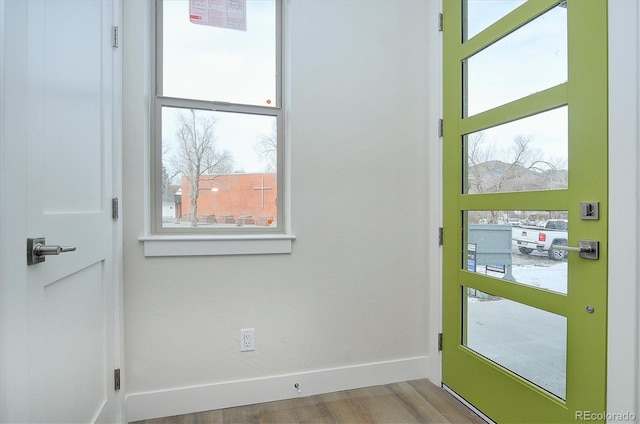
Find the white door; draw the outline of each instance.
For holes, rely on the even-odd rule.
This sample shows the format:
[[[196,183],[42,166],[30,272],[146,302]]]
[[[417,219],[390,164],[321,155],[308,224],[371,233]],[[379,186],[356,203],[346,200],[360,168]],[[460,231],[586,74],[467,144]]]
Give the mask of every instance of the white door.
[[[0,234],[2,245],[0,255],[1,299],[0,422],[117,422],[114,370],[118,362],[117,301],[114,280],[114,223],[111,210],[114,182],[113,161],[114,99],[120,99],[114,89],[114,77],[119,78],[117,49],[112,48],[111,36],[115,13],[113,0],[42,0],[24,1],[0,0],[0,80],[2,84],[0,114],[1,143],[0,196],[2,200]],[[46,257],[43,263],[27,265],[27,238],[46,237],[46,245],[76,246],[76,251]]]

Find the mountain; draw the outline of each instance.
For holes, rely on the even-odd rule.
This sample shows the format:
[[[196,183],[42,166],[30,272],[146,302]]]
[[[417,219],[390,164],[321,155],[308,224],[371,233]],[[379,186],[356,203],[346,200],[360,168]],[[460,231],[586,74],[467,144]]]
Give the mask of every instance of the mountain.
[[[526,168],[518,164],[510,164],[493,160],[473,165],[468,166],[468,194],[500,192],[528,191],[539,190],[562,189],[568,187],[568,171],[564,169],[550,169],[542,171]]]

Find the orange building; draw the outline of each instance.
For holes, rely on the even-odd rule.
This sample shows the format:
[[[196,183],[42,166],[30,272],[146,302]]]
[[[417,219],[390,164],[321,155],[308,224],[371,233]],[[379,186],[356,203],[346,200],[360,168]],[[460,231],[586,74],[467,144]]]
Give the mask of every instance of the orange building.
[[[277,179],[275,173],[262,173],[252,174],[238,173],[236,174],[212,175],[204,175],[200,177],[198,204],[197,210],[198,222],[203,223],[262,225],[272,225],[277,219]],[[181,183],[181,221],[186,222],[191,221],[191,196],[192,188],[188,178],[183,177]]]

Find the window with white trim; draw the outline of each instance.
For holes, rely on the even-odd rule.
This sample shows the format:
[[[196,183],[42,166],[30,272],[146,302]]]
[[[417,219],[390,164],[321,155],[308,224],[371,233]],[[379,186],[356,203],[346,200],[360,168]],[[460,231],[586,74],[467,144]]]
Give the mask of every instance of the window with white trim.
[[[283,129],[281,43],[282,35],[282,0],[156,0],[155,92],[153,110],[151,229],[153,234],[253,234],[284,233],[283,200]]]

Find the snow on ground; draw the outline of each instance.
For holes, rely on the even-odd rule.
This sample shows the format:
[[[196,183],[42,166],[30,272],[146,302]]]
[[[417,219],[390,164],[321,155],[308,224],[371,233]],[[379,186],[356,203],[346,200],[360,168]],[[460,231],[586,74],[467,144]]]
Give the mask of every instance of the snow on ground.
[[[567,262],[562,262],[551,265],[534,266],[528,265],[514,265],[512,271],[513,275],[517,282],[561,293],[567,293]]]
[[[535,264],[535,259],[532,258],[524,263],[518,264],[516,258],[515,254],[512,268],[512,275],[518,283],[549,290],[565,294],[567,293],[567,261],[559,262],[548,260],[541,258]],[[484,266],[478,264],[476,272],[481,273],[499,278],[503,278],[504,274],[492,271],[486,271]]]
[[[561,398],[566,397],[566,318],[506,299],[469,296],[468,300],[466,346],[493,361]],[[567,261],[556,262],[543,255],[524,255],[514,252],[513,256],[512,275],[518,283],[566,294],[567,290]],[[478,265],[476,272],[503,279],[505,274],[492,271],[486,271],[486,267]]]

